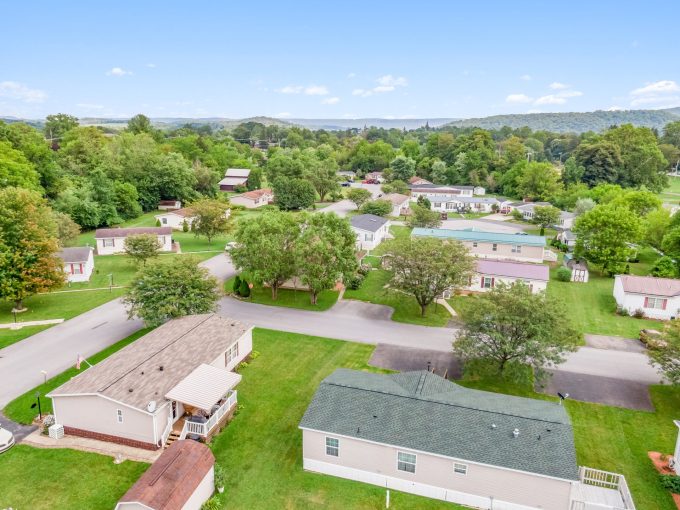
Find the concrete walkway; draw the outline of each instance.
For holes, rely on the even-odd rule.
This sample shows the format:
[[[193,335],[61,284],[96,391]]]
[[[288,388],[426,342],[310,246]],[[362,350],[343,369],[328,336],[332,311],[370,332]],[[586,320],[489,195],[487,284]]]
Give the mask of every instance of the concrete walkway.
[[[63,323],[65,319],[47,319],[49,320],[21,321],[13,323],[4,323],[0,324],[0,329],[14,329],[12,330],[20,329],[24,327],[44,325],[51,325]]]
[[[110,456],[119,461],[130,460],[139,462],[152,463],[162,454],[163,450],[161,449],[154,451],[86,438],[68,435],[58,440],[42,434],[37,429],[22,440],[22,444],[40,448],[68,448]]]

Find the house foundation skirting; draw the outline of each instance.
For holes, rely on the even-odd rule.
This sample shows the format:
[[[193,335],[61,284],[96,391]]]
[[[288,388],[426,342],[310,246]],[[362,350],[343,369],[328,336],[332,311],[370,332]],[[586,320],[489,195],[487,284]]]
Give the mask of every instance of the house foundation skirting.
[[[99,440],[127,446],[149,450],[157,450],[160,448],[153,444],[127,438],[80,429],[72,427],[64,426],[64,434]]]

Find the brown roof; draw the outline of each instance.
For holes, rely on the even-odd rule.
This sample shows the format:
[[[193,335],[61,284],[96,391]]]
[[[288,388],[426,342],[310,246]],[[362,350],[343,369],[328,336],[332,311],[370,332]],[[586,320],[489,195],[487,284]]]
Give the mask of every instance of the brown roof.
[[[408,196],[402,194],[396,193],[391,193],[384,196],[383,199],[390,201],[394,206],[401,205],[405,202],[409,200],[410,200]]]
[[[409,183],[411,184],[420,183],[432,184],[431,182],[426,179],[416,176],[414,176],[409,179]]]
[[[210,364],[248,331],[248,326],[240,322],[213,314],[187,316],[172,320],[154,330],[92,367],[87,369],[51,392],[50,395],[99,394],[140,409],[145,409],[150,401],[162,401],[167,393],[202,363]]]
[[[241,194],[239,196],[254,200],[256,200],[267,194],[272,195],[273,195],[272,190],[267,188],[263,189],[261,189],[249,191]]]
[[[154,510],[181,510],[193,494],[206,475],[214,465],[215,459],[210,449],[205,445],[193,440],[177,440],[167,449],[163,453],[126,493],[119,502],[140,503]]]
[[[622,275],[618,275],[622,283],[625,292],[658,296],[672,297],[680,294],[680,280],[675,279],[661,278],[646,276]]]
[[[178,215],[184,217],[190,217],[194,216],[194,211],[191,207],[187,207],[179,209],[175,210],[171,210],[157,215],[155,216],[162,216],[168,214],[173,214]]]
[[[134,228],[115,228],[97,229],[95,233],[95,239],[108,238],[116,238],[127,237],[133,235],[145,234],[164,235],[168,235],[172,234],[172,227],[138,227]]]
[[[159,203],[159,205],[168,206],[173,206],[179,203],[182,203],[178,200],[160,200]]]

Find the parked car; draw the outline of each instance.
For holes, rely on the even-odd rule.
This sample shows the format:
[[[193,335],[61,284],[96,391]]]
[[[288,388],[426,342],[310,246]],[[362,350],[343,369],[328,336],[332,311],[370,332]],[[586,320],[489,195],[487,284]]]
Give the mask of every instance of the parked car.
[[[379,184],[379,182],[377,180],[373,179],[367,179],[362,181],[363,184]]]
[[[14,437],[12,433],[6,429],[5,429],[0,426],[0,453],[9,450],[15,443]]]
[[[345,181],[341,183],[341,186],[344,187],[350,187],[351,184],[350,181]]]
[[[660,331],[652,329],[641,329],[639,337],[640,341],[646,345],[650,349],[661,349],[667,346],[667,344],[662,338],[662,334]]]

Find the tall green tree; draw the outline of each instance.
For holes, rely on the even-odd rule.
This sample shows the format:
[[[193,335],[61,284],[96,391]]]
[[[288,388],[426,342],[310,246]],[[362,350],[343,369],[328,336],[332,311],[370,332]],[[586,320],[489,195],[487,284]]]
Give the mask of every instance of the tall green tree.
[[[19,150],[15,150],[9,142],[0,141],[0,188],[14,186],[40,191],[42,189],[40,185],[40,177],[33,164],[27,160],[23,153]]]
[[[56,225],[56,232],[59,245],[62,247],[74,242],[80,233],[80,226],[72,220],[72,218],[68,215],[59,211],[53,210],[52,213],[54,221]]]
[[[130,119],[127,124],[127,130],[134,134],[147,133],[151,134],[154,129],[149,118],[142,114],[137,114]]]
[[[295,252],[296,243],[300,234],[300,223],[295,216],[285,212],[269,211],[250,220],[240,222],[235,233],[236,246],[229,253],[236,267],[249,275],[251,279],[258,283],[267,285],[271,288],[272,299],[276,300],[279,287],[286,281],[294,276],[296,267]]]
[[[351,201],[359,208],[365,203],[370,200],[372,196],[371,192],[367,189],[363,188],[350,188],[346,196]]]
[[[146,266],[147,261],[158,256],[161,248],[156,235],[152,234],[139,234],[128,236],[125,240],[124,248],[126,254],[136,262]]]
[[[618,181],[619,177],[619,173],[623,167],[623,161],[620,148],[617,144],[611,141],[599,139],[587,141],[578,146],[574,154],[574,162],[577,167],[582,167],[581,180],[591,187],[603,183],[614,183]]]
[[[533,223],[540,226],[540,235],[544,235],[545,229],[550,226],[555,225],[559,222],[561,211],[555,207],[550,205],[548,206],[536,206],[534,210],[534,215],[532,219]]]
[[[573,229],[577,236],[576,252],[595,264],[601,265],[603,270],[611,274],[622,271],[622,264],[626,262],[633,252],[629,244],[639,242],[643,234],[642,222],[639,217],[628,208],[606,204],[608,205],[599,205],[576,219]]]
[[[23,300],[27,297],[40,292],[46,292],[64,284],[65,278],[62,261],[57,257],[59,246],[57,236],[57,227],[51,210],[38,192],[16,187],[0,188],[0,298],[14,301],[14,308],[19,311],[25,310]]]
[[[356,236],[347,220],[339,217],[333,213],[325,214],[305,214],[302,219],[302,232],[296,245],[295,250],[297,265],[297,273],[301,281],[309,287],[311,304],[315,305],[320,292],[333,288],[336,282],[349,278],[355,272],[357,265],[355,250]]]
[[[411,177],[415,176],[416,163],[413,159],[403,156],[398,156],[390,162],[390,167],[392,174],[392,180],[398,180],[408,182]]]
[[[436,211],[433,211],[427,208],[417,204],[411,204],[410,207],[411,214],[407,218],[407,223],[409,227],[414,228],[418,227],[427,228],[436,228],[440,226],[442,221],[440,213]]]
[[[171,257],[166,261],[158,261],[142,268],[132,281],[128,293],[123,300],[127,307],[129,318],[140,317],[148,327],[156,327],[171,319],[189,315],[209,313],[216,310],[219,297],[217,281],[206,269],[200,266],[192,257],[183,256],[181,257]]]
[[[562,187],[559,173],[553,165],[549,163],[529,162],[524,168],[517,182],[517,191],[523,198],[527,198],[531,200],[548,200],[558,193]]]
[[[205,236],[210,244],[214,237],[228,232],[231,226],[229,220],[229,205],[221,200],[213,199],[202,199],[192,204],[191,208],[194,214],[195,218],[192,224],[192,230],[196,236]]]
[[[390,281],[390,287],[401,291],[414,297],[421,309],[421,316],[425,316],[427,308],[435,299],[443,295],[444,291],[458,287],[466,283],[473,273],[475,266],[474,260],[462,243],[455,241],[442,241],[438,239],[422,237],[408,237],[395,240],[390,246],[390,263],[392,274]]]
[[[60,113],[58,114],[47,115],[44,127],[44,133],[47,138],[57,139],[62,137],[67,132],[79,126],[78,118],[67,114]]]
[[[312,206],[316,199],[316,192],[313,186],[308,180],[295,178],[277,177],[274,181],[272,186],[276,205],[282,210],[295,210],[306,209]]]
[[[514,374],[522,374],[521,366],[530,366],[539,373],[564,361],[566,354],[577,349],[581,334],[573,327],[567,310],[559,301],[543,292],[533,294],[529,287],[521,282],[510,285],[501,284],[490,291],[477,296],[474,304],[465,314],[465,324],[453,344],[453,351],[463,358],[466,364],[481,364],[494,369],[502,375],[511,367],[519,369]]]

